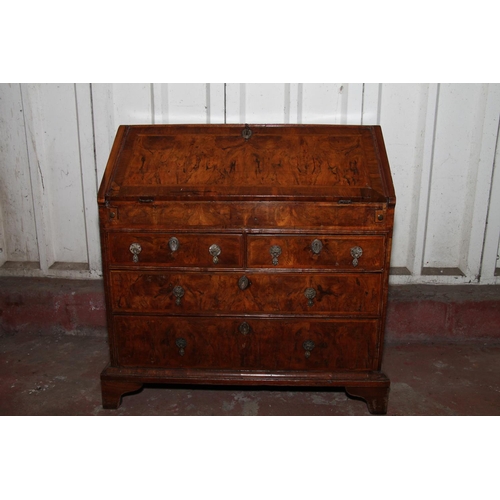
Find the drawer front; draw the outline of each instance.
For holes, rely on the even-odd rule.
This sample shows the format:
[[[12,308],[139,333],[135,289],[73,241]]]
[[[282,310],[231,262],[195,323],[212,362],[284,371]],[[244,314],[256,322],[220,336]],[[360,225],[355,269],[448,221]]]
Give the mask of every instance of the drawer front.
[[[378,354],[377,350],[379,325],[378,320],[359,320],[355,321],[240,318],[201,318],[134,316],[116,316],[113,325],[118,364],[123,367],[194,368],[296,370],[375,370],[374,362]]]
[[[247,228],[251,229],[300,228],[315,230],[319,227],[333,230],[376,230],[383,231],[392,225],[392,214],[389,218],[386,203],[356,203],[343,205],[336,202],[274,202],[261,200],[252,202],[214,201],[183,201],[157,202],[149,204],[117,203],[109,207],[101,207],[100,215],[102,227],[111,228],[163,228],[167,223],[170,228],[182,229],[211,228]]]
[[[109,260],[111,265],[130,266],[204,267],[218,268],[223,267],[242,267],[243,259],[243,235],[211,234],[183,234],[174,233],[170,234],[138,233],[133,233],[110,233],[108,237],[109,245]]]
[[[326,314],[379,315],[382,274],[345,274],[281,273],[268,274],[260,273],[197,273],[193,272],[175,273],[112,271],[110,275],[112,308],[116,312],[195,313],[261,313],[288,314]]]
[[[342,271],[379,271],[383,269],[384,259],[384,236],[325,236],[265,235],[248,235],[247,267],[262,268],[326,268]]]

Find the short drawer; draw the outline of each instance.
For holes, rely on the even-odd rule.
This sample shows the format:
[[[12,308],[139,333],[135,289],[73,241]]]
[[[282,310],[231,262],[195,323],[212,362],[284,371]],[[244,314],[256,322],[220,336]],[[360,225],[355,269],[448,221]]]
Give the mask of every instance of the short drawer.
[[[132,232],[134,233],[110,233],[108,237],[109,241],[109,261],[111,265],[127,266],[208,267],[212,268],[229,267],[242,267],[243,257],[243,239],[242,235],[182,233],[165,234]]]
[[[378,271],[383,269],[385,252],[385,236],[346,236],[306,235],[248,235],[247,265],[251,268],[319,268],[343,271]]]
[[[354,321],[241,318],[202,318],[135,316],[116,316],[113,323],[117,363],[122,367],[190,368],[302,370],[373,370],[378,356],[377,348],[380,323],[376,320],[360,320]]]
[[[176,314],[195,313],[203,314],[208,313],[238,314],[245,313],[302,314],[320,314],[377,315],[380,311],[382,274],[378,273],[351,274],[301,273],[260,273],[226,272],[214,273],[192,272],[176,273],[112,271],[110,275],[112,309],[117,312],[147,312]]]

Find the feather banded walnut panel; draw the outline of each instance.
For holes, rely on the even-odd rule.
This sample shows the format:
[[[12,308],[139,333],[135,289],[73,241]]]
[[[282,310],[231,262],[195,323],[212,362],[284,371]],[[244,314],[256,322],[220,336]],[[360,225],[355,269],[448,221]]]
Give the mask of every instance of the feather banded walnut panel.
[[[144,383],[176,383],[234,385],[344,387],[349,395],[365,399],[370,413],[386,413],[390,381],[381,371],[395,196],[381,129],[375,126],[298,125],[153,125],[119,127],[98,195],[110,354],[110,362],[101,375],[103,407],[117,409],[124,394],[140,389]]]

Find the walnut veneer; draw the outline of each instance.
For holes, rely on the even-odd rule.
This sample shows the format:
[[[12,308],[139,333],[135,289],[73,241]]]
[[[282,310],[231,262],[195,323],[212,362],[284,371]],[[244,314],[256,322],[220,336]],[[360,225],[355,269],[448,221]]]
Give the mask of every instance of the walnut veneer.
[[[380,126],[286,125],[155,125],[120,126],[98,194],[111,363],[100,374],[104,408],[118,408],[123,394],[140,389],[144,383],[171,383],[244,385],[344,387],[349,395],[365,399],[371,413],[386,413],[390,381],[381,371],[381,367],[395,196]]]

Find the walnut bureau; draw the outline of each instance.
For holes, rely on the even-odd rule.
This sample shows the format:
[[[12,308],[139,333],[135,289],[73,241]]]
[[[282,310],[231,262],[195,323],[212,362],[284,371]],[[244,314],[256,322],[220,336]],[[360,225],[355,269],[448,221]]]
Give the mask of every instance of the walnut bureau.
[[[395,194],[380,126],[296,125],[150,125],[119,127],[99,191],[98,199],[110,354],[110,362],[100,375],[104,409],[118,408],[123,395],[140,389],[144,383],[178,383],[227,385],[343,387],[349,395],[364,399],[371,413],[386,413],[390,382],[381,369],[395,198]]]

